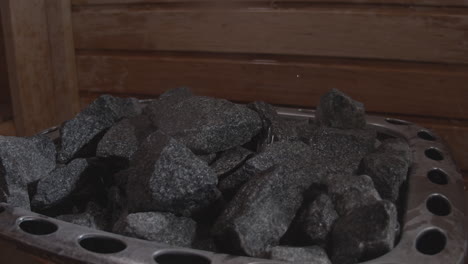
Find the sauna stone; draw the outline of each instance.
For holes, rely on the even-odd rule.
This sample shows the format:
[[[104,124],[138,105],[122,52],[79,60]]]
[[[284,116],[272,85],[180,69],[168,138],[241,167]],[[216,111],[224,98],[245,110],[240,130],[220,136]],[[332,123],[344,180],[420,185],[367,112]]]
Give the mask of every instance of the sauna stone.
[[[178,141],[159,131],[156,131],[145,139],[138,151],[133,155],[128,171],[126,188],[129,210],[131,212],[158,211],[165,211],[185,215],[189,215],[198,210],[207,207],[212,203],[220,196],[220,192],[216,187],[218,181],[217,177],[212,170],[186,147]]]
[[[120,98],[107,95],[103,95],[88,106],[74,118],[64,123],[60,128],[61,144],[61,148],[58,154],[58,162],[65,163],[76,157],[85,157],[94,156],[97,144],[106,131],[117,122],[124,118],[129,118],[141,114],[142,108],[137,99],[133,98]]]

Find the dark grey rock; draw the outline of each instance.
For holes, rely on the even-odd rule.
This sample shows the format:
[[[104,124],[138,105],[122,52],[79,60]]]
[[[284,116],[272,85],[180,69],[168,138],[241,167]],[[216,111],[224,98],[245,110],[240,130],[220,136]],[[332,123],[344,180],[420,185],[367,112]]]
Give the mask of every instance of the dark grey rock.
[[[197,158],[191,151],[182,144],[159,131],[157,131],[146,138],[138,150],[133,156],[131,160],[127,183],[127,195],[129,208],[129,212],[158,211],[166,211],[178,214],[189,215],[195,211],[199,210],[208,206],[212,203],[220,196],[220,192],[216,187],[218,181],[216,176],[206,163]]]
[[[261,130],[261,121],[257,113],[249,109],[244,105],[235,104],[223,99],[217,99],[205,97],[194,96],[182,101],[161,113],[157,126],[164,132],[184,144],[196,154],[204,154],[222,151],[241,145],[247,142]]]
[[[175,246],[190,247],[195,238],[196,230],[196,222],[189,218],[183,217],[178,217],[170,213],[148,212],[142,213],[135,213],[127,215],[121,222],[118,222],[114,229],[114,232],[133,237],[157,242]]]
[[[86,208],[85,212],[77,214],[60,215],[60,216],[55,217],[59,220],[86,227],[99,230],[107,230],[107,224],[105,219],[105,215],[102,208],[100,208],[97,204],[90,202]]]
[[[210,153],[212,154],[198,155],[196,156],[201,160],[205,162],[209,165],[210,165],[215,161],[217,157],[217,153]]]
[[[263,172],[276,165],[282,164],[286,164],[295,167],[299,167],[305,163],[310,163],[312,156],[311,148],[302,142],[296,141],[288,142],[290,141],[282,141],[280,142],[275,142],[265,147],[266,148],[253,157],[247,160],[243,166],[245,171],[250,174],[253,175]]]
[[[390,251],[394,246],[396,230],[398,224],[397,219],[397,210],[393,203],[383,200],[366,206],[354,211],[346,216],[342,217],[337,221],[333,230],[333,245],[332,262],[335,264],[352,264],[357,263],[362,260],[372,259],[380,256]]]
[[[313,263],[314,264],[331,264],[331,263],[324,249],[320,247],[316,246],[306,247],[296,247],[278,246],[271,249],[270,259],[277,260],[292,262],[299,264]]]
[[[313,137],[309,141],[310,146],[315,158],[331,173],[350,174],[357,172],[362,158],[374,150],[374,144],[376,136],[376,132],[374,130],[366,129],[345,130],[325,127],[320,127],[315,130]]]
[[[121,119],[133,117],[141,114],[142,108],[137,99],[133,98],[119,98],[106,95],[102,95],[87,107],[74,118],[64,123],[60,129],[61,143],[61,149],[58,156],[58,162],[65,163],[76,157],[89,156],[93,156],[98,141],[105,131]]]
[[[362,103],[355,101],[337,89],[333,89],[321,97],[316,113],[316,119],[319,124],[335,128],[348,129],[363,129],[366,125],[364,105]]]
[[[232,197],[245,183],[249,181],[249,179],[254,176],[250,173],[246,172],[244,167],[241,167],[228,175],[220,179],[218,185],[218,189],[222,192],[224,197],[228,199]]]
[[[322,175],[316,175],[305,167],[283,166],[276,167],[256,176],[243,186],[228,205],[216,222],[213,228],[213,232],[217,246],[229,253],[259,257],[268,257],[270,248],[279,244],[280,239],[287,230],[296,213],[302,202],[303,193],[312,182],[321,180]]]
[[[362,207],[376,202],[377,201],[381,200],[381,198],[374,186],[371,178],[366,175],[333,175],[327,179],[328,192],[334,203],[336,210],[340,216],[344,216]]]
[[[55,147],[51,140],[43,136],[36,136],[28,138],[10,137],[0,136],[0,201],[9,203],[13,206],[21,207],[25,209],[30,209],[29,201],[28,186],[33,183],[48,176],[51,171],[55,168]]]
[[[194,95],[190,88],[184,87],[180,87],[173,89],[169,90],[160,95],[158,99],[154,100],[145,107],[143,111],[144,115],[148,116],[155,126],[159,123],[159,119],[166,111],[170,111],[171,108],[182,101],[194,96]]]
[[[262,101],[257,101],[247,105],[247,107],[257,112],[260,117],[262,121],[262,135],[259,140],[260,145],[269,144],[272,142],[277,141],[291,140],[296,138],[294,132],[293,127],[289,126],[284,120],[280,118],[275,108],[271,105]]]
[[[407,178],[408,171],[411,165],[411,151],[408,145],[404,140],[398,139],[386,139],[379,147],[376,151],[368,155],[363,159],[362,164],[363,172],[371,177],[377,190],[382,198],[395,202],[398,200],[399,192],[401,186]]]
[[[247,160],[254,153],[240,146],[229,150],[227,150],[219,154],[219,156],[215,162],[210,166],[211,168],[218,177],[219,178],[225,177],[240,167],[246,159]]]
[[[301,241],[301,244],[308,245],[317,245],[326,248],[329,240],[329,234],[331,234],[333,225],[338,218],[338,215],[334,208],[333,202],[328,195],[322,193],[310,202],[305,204],[297,214],[290,228],[288,231],[296,241]]]
[[[37,190],[31,202],[32,207],[36,210],[41,210],[53,207],[63,202],[73,194],[85,181],[85,172],[89,167],[89,162],[85,159],[75,159],[67,165],[58,168],[47,177],[40,180],[37,185]]]
[[[99,157],[110,158],[119,158],[129,162],[131,157],[138,148],[140,143],[152,132],[156,130],[147,116],[141,115],[136,117],[128,119],[124,119],[120,121],[108,130],[104,136],[100,141],[97,148],[96,155]]]

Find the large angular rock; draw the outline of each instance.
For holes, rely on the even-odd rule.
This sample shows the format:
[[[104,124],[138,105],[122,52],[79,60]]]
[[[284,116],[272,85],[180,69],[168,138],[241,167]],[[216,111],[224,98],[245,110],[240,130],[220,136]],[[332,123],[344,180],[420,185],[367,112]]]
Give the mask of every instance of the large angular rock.
[[[133,155],[127,177],[127,193],[129,212],[158,211],[166,211],[178,214],[189,215],[195,211],[199,210],[208,206],[216,200],[221,194],[216,187],[218,182],[217,177],[204,161],[202,161],[183,145],[177,141],[159,131],[157,131],[146,138],[137,152]]]
[[[312,156],[311,148],[302,142],[296,141],[288,142],[290,141],[282,141],[280,142],[275,142],[270,145],[266,146],[266,148],[256,155],[246,161],[243,167],[246,172],[252,175],[256,175],[257,174],[265,171],[276,165],[285,164],[292,167],[299,167],[306,163],[308,164]]]
[[[297,214],[288,232],[290,237],[292,237],[298,244],[307,245],[318,245],[325,248],[327,247],[329,239],[329,235],[332,231],[333,225],[338,218],[338,215],[334,208],[333,202],[328,195],[322,193],[310,202],[305,204]]]
[[[335,264],[352,264],[378,257],[390,251],[394,246],[396,230],[398,225],[397,218],[397,210],[393,203],[383,200],[366,206],[354,211],[338,220],[333,230],[333,245],[332,262]]]
[[[216,175],[220,178],[224,177],[230,174],[242,165],[253,153],[251,151],[239,146],[221,153],[215,162],[210,166]]]
[[[57,216],[56,218],[60,220],[74,224],[99,230],[108,230],[108,224],[105,218],[106,218],[103,209],[95,203],[90,202],[84,212],[76,214],[70,214]]]
[[[407,143],[400,139],[388,139],[383,141],[377,150],[365,157],[362,162],[362,168],[363,172],[371,177],[377,190],[382,198],[395,202],[398,200],[399,192],[401,186],[407,178],[408,171],[412,163],[411,151]]]
[[[74,118],[64,123],[60,129],[61,141],[61,149],[58,155],[58,162],[65,163],[76,157],[85,157],[94,155],[97,143],[105,131],[121,119],[133,117],[141,114],[142,108],[137,99],[133,98],[119,98],[106,95],[102,95],[87,107]]]
[[[186,87],[178,87],[180,88],[175,88],[167,91],[161,94],[157,100],[152,100],[143,110],[144,115],[148,116],[155,126],[159,123],[159,119],[166,111],[170,111],[171,108],[182,101],[194,96],[194,95],[190,88]]]
[[[242,167],[220,179],[218,184],[218,188],[223,194],[224,198],[228,199],[228,200],[233,197],[236,192],[247,182],[250,181],[248,180],[254,176],[250,172],[246,172],[244,167]]]
[[[55,147],[51,140],[44,136],[36,136],[28,138],[10,137],[0,136],[0,201],[9,203],[10,205],[29,209],[30,206],[29,201],[28,186],[48,176],[51,171],[55,168]]]
[[[183,217],[178,217],[169,213],[146,212],[142,213],[136,213],[127,215],[127,216],[115,225],[114,232],[133,237],[157,242],[175,246],[186,247],[190,247],[194,241],[196,233],[196,222],[189,218]]]
[[[247,105],[247,107],[257,112],[260,117],[262,121],[262,128],[261,137],[259,140],[260,145],[270,144],[271,142],[278,141],[291,140],[296,138],[294,132],[293,127],[289,126],[278,114],[275,108],[271,105],[262,101],[257,101]]]
[[[256,257],[268,257],[270,248],[279,244],[280,239],[287,230],[296,213],[302,202],[303,193],[312,182],[321,180],[322,175],[316,175],[305,167],[293,167],[285,165],[276,167],[256,176],[242,187],[217,220],[213,228],[213,233],[218,246],[222,249],[229,253],[245,255]]]
[[[334,203],[336,210],[340,216],[344,216],[360,208],[381,200],[381,198],[374,186],[371,178],[366,175],[333,175],[326,178],[329,194]]]
[[[309,141],[309,144],[316,159],[320,160],[321,164],[323,164],[330,173],[343,173],[351,174],[357,172],[360,163],[363,157],[374,150],[374,145],[376,137],[376,133],[374,130],[366,129],[345,130],[325,127],[318,127],[315,131]]]
[[[143,140],[152,132],[156,130],[147,116],[141,115],[136,117],[122,120],[109,129],[99,143],[97,149],[96,154],[98,157],[109,158],[116,158],[124,160],[128,162],[133,154],[134,154]]]
[[[157,127],[170,136],[184,144],[196,154],[207,154],[226,150],[243,144],[247,142],[261,130],[261,121],[257,113],[247,108],[246,106],[232,103],[226,100],[195,96],[182,101],[161,113],[158,119]]]
[[[291,262],[298,264],[306,264],[310,263],[317,264],[331,264],[331,263],[324,249],[320,247],[316,246],[306,247],[296,247],[278,246],[272,248],[270,255],[270,259]]]
[[[86,171],[89,167],[89,162],[85,159],[75,159],[67,165],[58,168],[49,175],[49,176],[42,179],[38,182],[36,193],[31,202],[32,207],[36,210],[42,210],[51,208],[65,201],[76,191],[85,184],[88,175]]]
[[[321,97],[316,113],[316,119],[319,124],[330,127],[344,129],[363,129],[366,125],[364,105],[362,103],[355,101],[343,93],[336,89],[333,89]]]

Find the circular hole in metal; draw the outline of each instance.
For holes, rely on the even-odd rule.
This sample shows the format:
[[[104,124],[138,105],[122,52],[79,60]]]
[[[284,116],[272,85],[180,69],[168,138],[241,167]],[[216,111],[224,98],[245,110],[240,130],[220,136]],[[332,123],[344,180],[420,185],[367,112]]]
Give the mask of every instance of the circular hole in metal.
[[[92,236],[90,237],[85,237],[79,241],[80,246],[87,250],[95,253],[106,254],[118,253],[126,249],[126,244],[119,240],[114,238],[101,236]]]
[[[440,216],[446,216],[450,214],[451,212],[451,207],[450,203],[447,198],[439,194],[434,194],[429,197],[426,202],[426,206],[429,211],[434,214]]]
[[[398,125],[410,125],[413,123],[410,123],[410,122],[398,119],[390,118],[386,118],[385,121],[391,124]]]
[[[197,254],[186,252],[168,252],[166,253],[162,253],[155,256],[154,259],[157,264],[210,264],[211,262],[209,259],[203,256]]]
[[[430,159],[438,161],[443,160],[444,158],[443,154],[437,149],[434,148],[430,148],[425,151],[426,158],[427,156]]]
[[[20,224],[19,225],[20,229],[27,233],[34,235],[48,235],[53,233],[57,231],[58,229],[57,225],[51,222],[41,219],[35,218],[33,219],[28,219],[22,220]]]
[[[446,237],[440,230],[436,229],[430,229],[432,230],[425,231],[421,234],[418,237],[416,243],[416,249],[420,252],[427,255],[434,255],[440,253],[446,246]]]
[[[448,183],[448,178],[447,174],[443,171],[439,169],[433,169],[428,172],[427,176],[430,181],[436,184],[443,185],[449,184]]]
[[[436,139],[436,137],[429,132],[424,130],[422,130],[417,133],[417,134],[419,138],[429,141],[435,141]]]

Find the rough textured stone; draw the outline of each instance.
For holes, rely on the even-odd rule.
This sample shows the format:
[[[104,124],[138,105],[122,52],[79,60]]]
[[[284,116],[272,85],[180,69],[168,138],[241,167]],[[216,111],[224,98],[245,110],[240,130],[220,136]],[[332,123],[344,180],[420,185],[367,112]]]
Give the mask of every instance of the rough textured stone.
[[[281,141],[295,139],[293,127],[289,126],[277,113],[276,109],[271,105],[262,101],[257,101],[246,105],[251,109],[258,113],[262,121],[262,126],[261,137],[259,140],[260,145],[269,144],[275,141]]]
[[[195,238],[196,230],[196,223],[192,219],[184,217],[178,217],[169,213],[146,212],[144,213],[136,213],[127,215],[124,219],[115,226],[114,231],[124,235],[157,242],[175,246],[190,247]]]
[[[50,208],[59,204],[69,198],[71,194],[84,184],[85,180],[86,171],[89,167],[88,161],[85,159],[75,159],[67,165],[58,168],[49,175],[49,176],[42,179],[38,182],[37,191],[31,202],[32,207],[36,210],[40,210]]]
[[[122,159],[128,161],[138,148],[140,143],[152,132],[156,130],[156,128],[152,126],[152,124],[148,117],[144,115],[141,115],[136,117],[128,119],[124,119],[120,121],[108,130],[104,136],[100,141],[97,148],[96,155],[99,157],[109,158],[109,157]]]
[[[105,220],[105,216],[102,208],[100,208],[97,204],[90,202],[86,209],[84,213],[75,214],[61,215],[56,217],[57,219],[74,224],[99,230],[107,230],[107,224]]]
[[[245,160],[247,160],[253,153],[249,150],[242,147],[235,147],[235,148],[225,151],[219,154],[219,156],[215,162],[210,166],[211,168],[218,177],[221,178],[228,175],[241,166]]]
[[[159,123],[159,117],[163,115],[165,111],[170,111],[171,108],[182,101],[194,96],[194,95],[190,88],[184,87],[181,87],[169,90],[160,95],[158,99],[154,100],[145,107],[143,111],[144,115],[148,116],[155,126]]]
[[[328,195],[322,193],[310,202],[306,203],[297,214],[288,232],[296,243],[304,245],[317,245],[326,248],[329,240],[329,234],[331,233],[333,225],[338,218],[338,215],[334,208],[333,202]]]
[[[396,203],[398,197],[400,188],[404,181],[406,180],[409,168],[411,165],[411,151],[407,143],[400,139],[387,139],[380,145],[378,149],[364,158],[362,162],[362,168],[363,172],[371,177],[377,190],[383,199],[386,199]]]
[[[360,129],[366,127],[365,112],[364,106],[362,103],[355,101],[343,93],[335,89],[333,89],[321,97],[316,113],[316,119],[319,124],[335,128],[350,129]]]
[[[51,140],[44,136],[36,136],[28,138],[10,137],[0,136],[0,201],[9,203],[13,206],[21,207],[25,209],[29,209],[29,202],[28,185],[36,182],[48,176],[51,171],[55,168],[55,147]]]
[[[203,161],[209,165],[210,165],[216,160],[217,156],[217,154],[215,153],[210,153],[212,154],[198,155],[197,156],[198,158]]]
[[[118,98],[107,95],[103,95],[88,106],[74,118],[64,123],[60,129],[61,141],[61,149],[58,156],[58,162],[65,163],[76,157],[87,156],[93,156],[97,142],[105,131],[121,119],[137,116],[141,113],[141,106],[136,98]]]
[[[270,145],[266,146],[266,148],[256,155],[245,162],[244,167],[245,171],[250,174],[253,175],[263,172],[276,165],[283,164],[287,164],[293,167],[297,167],[304,163],[308,163],[312,156],[310,147],[303,143],[298,141],[288,142],[290,141],[283,141],[281,142],[275,142]]]
[[[180,141],[197,154],[204,154],[222,151],[241,145],[247,142],[261,130],[261,121],[257,113],[247,108],[246,106],[232,103],[226,100],[195,96],[182,101],[163,112],[159,118],[157,127],[169,135]]]
[[[281,238],[287,230],[296,213],[302,202],[302,196],[304,191],[312,182],[321,180],[322,175],[315,175],[308,169],[304,167],[283,166],[276,167],[256,176],[242,187],[217,220],[213,228],[213,233],[218,246],[227,252],[257,257],[267,257],[269,252],[270,247],[278,245]]]
[[[363,157],[374,150],[374,144],[376,136],[376,132],[374,130],[366,129],[345,130],[325,127],[321,127],[316,129],[312,137],[309,141],[310,146],[315,158],[320,160],[321,164],[331,173],[351,174],[356,172]]]
[[[332,262],[335,264],[352,264],[378,257],[390,251],[394,246],[395,237],[397,225],[397,211],[393,203],[383,200],[378,202],[371,204],[354,211],[338,220],[333,230],[333,245]]]
[[[223,194],[223,195],[226,199],[230,199],[245,183],[249,181],[249,179],[254,176],[252,174],[245,171],[244,167],[242,167],[224,177],[220,179],[218,184],[218,188]]]
[[[344,216],[359,208],[381,200],[381,198],[374,186],[371,178],[366,175],[333,175],[327,178],[327,185],[330,196],[334,202],[335,208],[340,216]]]
[[[208,206],[218,198],[220,193],[216,187],[218,181],[216,176],[208,166],[208,165],[196,157],[188,148],[161,132],[157,131],[146,138],[139,149],[133,156],[130,166],[127,185],[127,193],[129,208],[129,212],[134,212],[151,211],[155,210],[172,212],[178,214],[189,215],[193,212]]]
[[[278,246],[272,248],[270,256],[271,259],[284,261],[293,262],[297,264],[304,264],[308,263],[319,264],[331,264],[331,263],[324,249],[320,247],[316,246],[306,247],[294,247]]]

